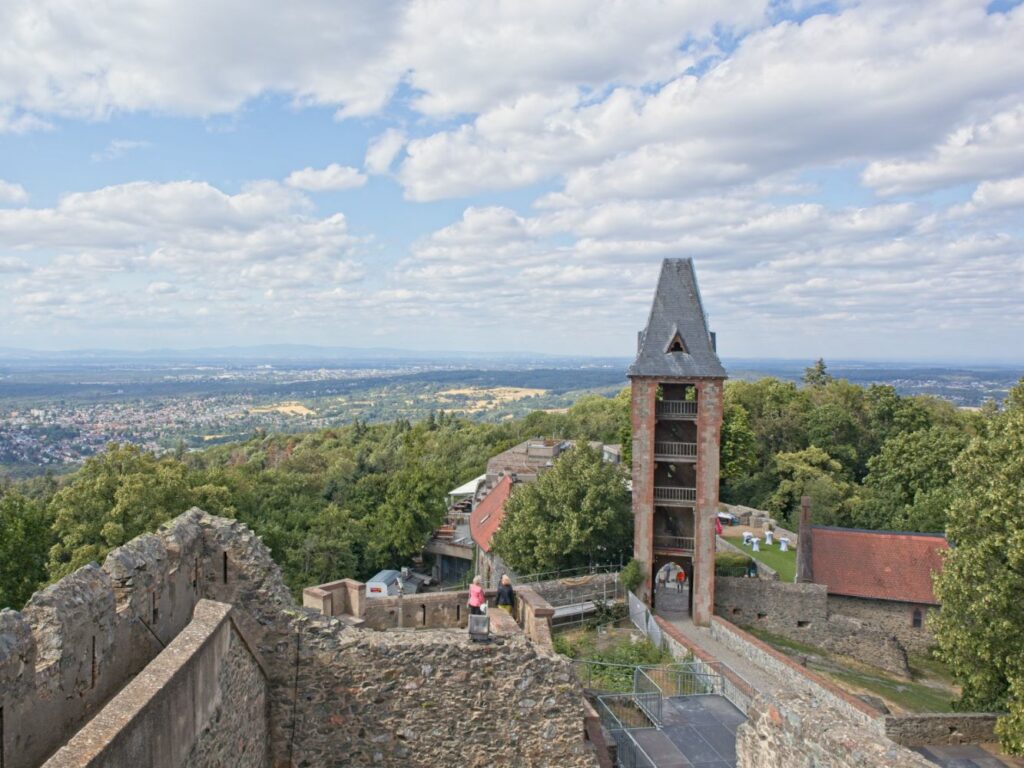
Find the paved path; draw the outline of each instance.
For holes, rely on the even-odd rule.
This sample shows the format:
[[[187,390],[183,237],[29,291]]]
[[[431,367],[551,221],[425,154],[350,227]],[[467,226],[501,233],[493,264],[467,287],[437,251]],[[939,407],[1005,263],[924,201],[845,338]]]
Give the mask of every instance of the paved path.
[[[660,610],[656,613],[670,623],[689,641],[729,667],[748,682],[756,690],[775,695],[788,689],[776,675],[734,652],[713,638],[709,629],[695,626],[686,611]],[[914,750],[931,761],[946,768],[982,768],[1012,766],[1017,764],[995,756],[974,745],[965,745],[960,747],[940,746],[922,747]]]
[[[667,610],[658,610],[657,614],[669,622],[692,643],[705,651],[710,655],[730,668],[757,690],[775,695],[787,689],[783,681],[773,674],[734,652],[713,638],[709,629],[696,626],[686,613]]]

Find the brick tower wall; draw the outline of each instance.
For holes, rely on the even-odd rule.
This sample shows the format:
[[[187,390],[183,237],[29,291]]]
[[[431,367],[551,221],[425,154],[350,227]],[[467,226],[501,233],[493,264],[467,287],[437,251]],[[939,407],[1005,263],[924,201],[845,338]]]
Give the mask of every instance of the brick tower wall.
[[[633,483],[632,504],[634,523],[634,557],[644,564],[644,581],[638,589],[638,596],[646,603],[650,604],[652,596],[652,567],[654,560],[653,544],[654,506],[653,500],[654,484],[655,399],[658,386],[657,380],[645,378],[633,378],[631,386],[632,459],[632,479]]]
[[[706,627],[710,622],[714,606],[714,567],[716,530],[715,523],[719,505],[720,439],[723,409],[723,382],[719,380],[707,380],[698,383],[697,462],[695,525],[695,540],[693,598],[693,622]]]

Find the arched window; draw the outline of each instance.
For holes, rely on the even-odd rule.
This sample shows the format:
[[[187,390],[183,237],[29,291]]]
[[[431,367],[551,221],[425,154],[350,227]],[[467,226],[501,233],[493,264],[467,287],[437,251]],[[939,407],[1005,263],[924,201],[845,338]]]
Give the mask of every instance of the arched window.
[[[922,628],[923,624],[923,611],[919,608],[915,608],[912,615],[912,628],[918,629]]]

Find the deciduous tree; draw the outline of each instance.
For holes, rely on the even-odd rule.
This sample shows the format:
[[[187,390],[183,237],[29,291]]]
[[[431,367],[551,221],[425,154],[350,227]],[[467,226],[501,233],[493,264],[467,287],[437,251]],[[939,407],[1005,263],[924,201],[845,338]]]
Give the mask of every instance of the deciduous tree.
[[[632,520],[630,512],[630,499],[621,467],[604,462],[599,452],[584,444],[579,444],[560,456],[553,466],[534,482],[516,487],[506,504],[505,518],[494,540],[494,549],[516,572],[527,573],[614,561],[629,552],[632,542]]]
[[[932,625],[943,658],[964,690],[957,707],[964,710],[1009,711],[996,726],[1003,746],[1013,754],[1024,754],[1024,655],[1021,651],[1021,639],[1024,635],[1024,379],[1010,393],[1003,412],[992,418],[985,434],[973,440],[954,464],[954,495],[948,512],[947,535],[951,544],[941,573],[936,580],[936,594],[943,607]]]

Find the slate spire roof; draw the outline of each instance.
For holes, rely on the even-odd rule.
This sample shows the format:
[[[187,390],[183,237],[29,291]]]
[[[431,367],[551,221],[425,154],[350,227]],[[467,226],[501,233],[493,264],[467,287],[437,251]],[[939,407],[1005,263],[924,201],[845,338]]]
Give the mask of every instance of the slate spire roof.
[[[628,376],[691,377],[726,378],[726,373],[715,351],[711,335],[708,329],[698,287],[692,259],[664,259],[646,330],[640,333],[638,355],[628,371]]]

